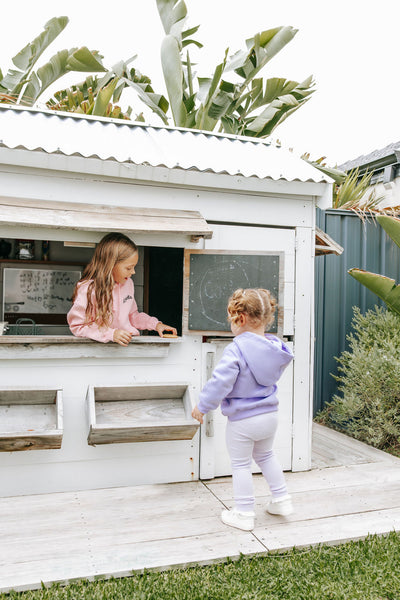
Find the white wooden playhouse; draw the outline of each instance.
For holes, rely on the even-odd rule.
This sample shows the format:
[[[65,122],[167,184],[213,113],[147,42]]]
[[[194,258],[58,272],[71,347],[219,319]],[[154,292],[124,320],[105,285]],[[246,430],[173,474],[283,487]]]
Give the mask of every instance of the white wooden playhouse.
[[[163,482],[189,481],[231,474],[224,441],[224,418],[217,410],[200,429],[189,413],[229,338],[224,312],[227,296],[235,287],[268,286],[278,297],[280,309],[273,329],[293,347],[295,359],[279,385],[280,423],[276,449],[285,470],[308,470],[311,459],[315,221],[315,207],[329,203],[330,180],[304,161],[268,142],[171,128],[156,128],[135,123],[0,106],[0,322],[0,364],[0,495],[5,496]],[[139,245],[140,267],[134,278],[138,307],[179,329],[177,340],[142,334],[126,348],[113,343],[104,344],[73,337],[65,324],[72,288],[90,257],[96,243],[109,231],[123,231]]]

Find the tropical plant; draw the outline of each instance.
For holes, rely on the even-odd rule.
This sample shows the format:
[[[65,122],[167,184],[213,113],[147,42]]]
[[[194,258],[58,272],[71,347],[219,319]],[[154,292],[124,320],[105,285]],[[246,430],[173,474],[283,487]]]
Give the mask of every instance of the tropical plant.
[[[333,179],[334,183],[332,193],[332,208],[352,210],[356,212],[361,216],[374,215],[383,211],[379,206],[384,197],[383,195],[377,195],[376,190],[371,188],[371,179],[374,172],[365,172],[361,177],[358,168],[352,170],[348,173],[342,171],[336,167],[330,167],[326,165],[324,156],[316,160],[310,160],[310,153],[304,153],[302,158],[319,170]]]
[[[366,214],[370,212],[376,212],[384,196],[382,195],[377,196],[375,188],[371,190],[371,179],[374,172],[366,172],[360,177],[359,168],[351,171],[341,183],[335,186],[333,194],[333,208],[337,208],[355,210],[360,210]]]
[[[54,17],[45,24],[44,31],[12,58],[15,69],[9,69],[4,78],[0,70],[0,102],[20,104],[27,106],[32,106],[48,87],[65,74],[73,71],[86,72],[102,72],[106,71],[101,61],[102,58],[97,51],[91,52],[85,47],[59,51],[45,64],[34,71],[33,69],[42,54],[63,30],[68,23],[68,17]]]
[[[201,48],[202,44],[190,37],[197,32],[199,26],[184,30],[187,18],[187,9],[184,0],[157,0],[157,8],[166,34],[162,43],[161,54],[163,73],[175,125],[188,128],[229,133],[262,138],[269,136],[278,125],[306,102],[313,91],[313,82],[311,76],[301,83],[280,78],[272,78],[265,81],[257,76],[263,67],[282,49],[293,39],[297,31],[291,27],[279,27],[261,32],[246,41],[247,49],[237,52],[228,58],[228,49],[210,77],[202,78],[198,77],[196,83],[193,67],[187,48],[191,43]],[[237,75],[237,81],[228,81],[225,77],[229,71]]]
[[[111,117],[130,120],[131,107],[124,113],[119,106],[114,104],[110,101],[115,91],[116,83],[113,79],[109,84],[102,86],[97,76],[88,76],[84,82],[73,85],[69,88],[56,92],[52,98],[46,102],[47,107],[52,110]]]
[[[68,17],[56,17],[47,22],[42,33],[20,51],[12,60],[16,69],[10,69],[4,78],[0,69],[0,103],[11,103],[32,106],[43,94],[47,88],[69,72],[80,72],[103,73],[102,77],[90,75],[84,82],[75,84],[57,93],[45,103],[47,107],[56,110],[129,119],[132,111],[130,107],[124,112],[110,101],[116,102],[120,99],[123,89],[130,87],[134,89],[141,100],[155,112],[167,124],[166,112],[168,108],[168,102],[164,96],[154,93],[150,79],[128,65],[137,57],[135,56],[127,61],[121,61],[108,70],[103,64],[101,55],[96,51],[91,52],[85,47],[59,51],[45,64],[34,71],[34,67],[42,54],[63,30],[69,22]],[[143,120],[143,115],[138,115],[136,120]]]
[[[110,69],[106,69],[98,52],[90,52],[86,47],[60,51],[35,72],[33,68],[42,53],[68,24],[68,17],[55,18],[46,23],[44,31],[12,59],[16,69],[10,69],[4,78],[0,72],[0,102],[14,103],[32,106],[43,94],[48,87],[68,72],[77,71],[104,74],[89,77],[84,81],[57,92],[45,102],[49,109],[129,119],[132,111],[130,107],[124,111],[114,103],[119,101],[123,90],[129,87],[135,91],[139,99],[168,125],[169,121],[167,114],[170,105],[173,121],[176,126],[263,138],[269,136],[277,126],[306,102],[314,90],[311,76],[301,83],[276,77],[265,80],[258,75],[262,68],[293,39],[298,30],[288,26],[266,30],[246,41],[247,48],[228,57],[228,49],[210,77],[196,77],[187,48],[190,44],[202,49],[202,44],[191,37],[198,31],[199,25],[186,30],[187,10],[184,0],[156,0],[157,8],[166,34],[162,43],[161,58],[164,77],[170,103],[162,95],[154,92],[149,78],[128,65],[135,57],[125,62],[121,61]],[[227,73],[235,74],[232,81],[226,77]],[[141,113],[136,119],[144,120]]]
[[[55,93],[53,98],[49,99],[46,104],[49,109],[116,118],[131,119],[132,109],[130,105],[124,113],[118,105],[112,103],[119,101],[123,90],[129,87],[133,88],[141,100],[167,124],[166,112],[168,108],[168,102],[164,96],[154,93],[150,79],[134,69],[128,69],[128,63],[122,62],[115,66],[102,77],[94,76],[87,77],[85,81]],[[144,121],[143,113],[136,115],[135,121]]]
[[[395,280],[382,275],[369,272],[361,269],[353,268],[348,271],[348,273],[374,293],[385,302],[389,309],[400,315],[400,285],[396,285]],[[400,247],[400,219],[390,216],[379,215],[375,218],[398,247]]]
[[[319,158],[315,160],[310,160],[310,153],[307,152],[302,155],[301,158],[319,170],[326,175],[332,178],[335,182],[337,186],[341,185],[345,181],[347,174],[336,167],[331,167],[327,165],[325,161],[326,157],[324,156]]]

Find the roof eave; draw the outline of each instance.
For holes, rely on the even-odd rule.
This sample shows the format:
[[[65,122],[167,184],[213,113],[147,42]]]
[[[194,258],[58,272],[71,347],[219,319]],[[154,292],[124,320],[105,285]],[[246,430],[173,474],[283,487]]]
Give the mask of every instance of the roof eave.
[[[225,189],[240,193],[244,191],[266,195],[289,195],[303,198],[309,196],[322,197],[326,192],[327,186],[330,187],[330,183],[322,182],[279,179],[275,180],[271,178],[248,177],[223,173],[207,172],[194,169],[172,168],[126,162],[122,163],[112,160],[104,160],[97,157],[85,157],[78,155],[69,156],[59,153],[47,153],[41,150],[28,150],[24,148],[14,148],[0,147],[0,163],[11,165],[27,169],[31,168],[66,172],[134,180],[138,182],[160,184],[173,186],[177,185],[207,189]],[[45,162],[42,155],[46,157]]]

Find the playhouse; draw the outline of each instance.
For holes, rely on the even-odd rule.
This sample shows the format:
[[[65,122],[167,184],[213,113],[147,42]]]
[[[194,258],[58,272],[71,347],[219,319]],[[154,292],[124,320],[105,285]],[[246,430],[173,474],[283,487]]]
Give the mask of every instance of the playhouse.
[[[238,287],[268,287],[278,299],[279,308],[272,330],[294,348],[295,359],[279,384],[280,420],[276,449],[284,470],[309,470],[311,458],[315,228],[315,208],[329,205],[331,181],[305,161],[267,141],[99,118],[0,105],[0,456],[1,496],[6,496],[203,479],[231,474],[224,439],[224,418],[218,410],[208,416],[203,427],[191,418],[192,405],[231,336],[225,313],[227,297]],[[131,237],[139,247],[140,260],[134,282],[138,308],[179,329],[177,339],[163,338],[145,332],[125,347],[73,337],[65,323],[73,288],[97,243],[109,231],[120,231]]]

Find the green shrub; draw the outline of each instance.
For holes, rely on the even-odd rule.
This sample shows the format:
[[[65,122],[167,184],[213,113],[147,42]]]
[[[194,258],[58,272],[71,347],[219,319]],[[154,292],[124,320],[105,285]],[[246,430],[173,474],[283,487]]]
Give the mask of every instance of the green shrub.
[[[349,351],[344,351],[338,359],[338,376],[334,377],[339,383],[338,388],[343,396],[336,395],[317,416],[318,421],[375,447],[399,454],[400,450],[400,316],[383,308],[376,307],[363,316],[358,308],[354,306],[353,333],[347,336],[349,343]]]

